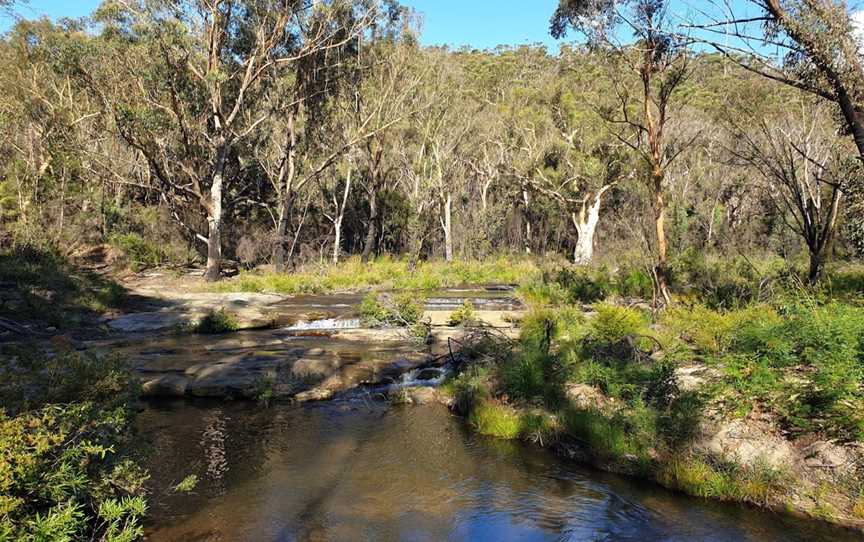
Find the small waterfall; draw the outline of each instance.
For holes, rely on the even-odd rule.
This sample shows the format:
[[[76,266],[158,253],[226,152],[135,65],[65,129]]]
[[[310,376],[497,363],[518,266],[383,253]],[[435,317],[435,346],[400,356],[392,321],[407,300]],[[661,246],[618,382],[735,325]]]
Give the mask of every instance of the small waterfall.
[[[449,371],[444,367],[427,367],[425,368],[420,368],[409,371],[403,374],[399,380],[390,386],[391,389],[418,387],[436,387],[441,385],[448,375]]]
[[[360,319],[356,318],[346,319],[332,318],[316,320],[307,322],[302,320],[293,325],[286,328],[289,331],[329,330],[352,329],[357,329],[361,327]]]

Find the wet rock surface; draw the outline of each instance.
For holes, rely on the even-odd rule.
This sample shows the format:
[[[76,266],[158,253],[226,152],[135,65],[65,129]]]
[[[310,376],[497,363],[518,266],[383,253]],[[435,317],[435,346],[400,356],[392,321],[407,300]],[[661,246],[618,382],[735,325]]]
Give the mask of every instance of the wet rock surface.
[[[471,287],[436,292],[429,299],[423,319],[432,325],[432,332],[426,340],[410,337],[406,329],[363,329],[355,311],[363,293],[289,296],[254,293],[211,293],[162,291],[148,283],[135,292],[141,296],[151,296],[149,304],[138,305],[139,311],[114,317],[107,322],[115,334],[112,339],[88,344],[88,348],[119,353],[129,359],[142,384],[144,396],[253,399],[263,396],[308,401],[325,400],[356,386],[391,382],[458,347],[458,341],[468,330],[446,325],[452,312],[468,299],[478,307],[477,315],[484,325],[515,335],[514,323],[521,317],[520,304],[507,287]],[[225,309],[237,322],[242,331],[223,335],[194,335],[184,328],[210,312]],[[428,371],[417,380],[432,379],[439,376]]]

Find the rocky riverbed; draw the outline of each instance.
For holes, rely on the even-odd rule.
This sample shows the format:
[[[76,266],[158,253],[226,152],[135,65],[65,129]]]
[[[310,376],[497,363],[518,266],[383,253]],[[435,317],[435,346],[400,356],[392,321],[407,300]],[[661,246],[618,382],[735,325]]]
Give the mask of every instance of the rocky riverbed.
[[[406,329],[364,329],[356,310],[364,294],[355,292],[326,295],[283,296],[274,294],[178,291],[158,286],[158,275],[128,285],[139,301],[132,312],[109,316],[105,321],[111,332],[108,339],[88,342],[86,348],[123,355],[140,377],[144,396],[230,398],[293,398],[299,401],[323,400],[357,386],[387,383],[416,368],[443,361],[468,330],[447,325],[451,314],[467,300],[477,308],[475,315],[478,325],[515,337],[515,323],[525,310],[507,285],[473,286],[428,292],[423,321],[431,324],[428,337],[412,337]],[[195,335],[187,327],[212,311],[225,310],[237,324],[238,332],[215,335]]]

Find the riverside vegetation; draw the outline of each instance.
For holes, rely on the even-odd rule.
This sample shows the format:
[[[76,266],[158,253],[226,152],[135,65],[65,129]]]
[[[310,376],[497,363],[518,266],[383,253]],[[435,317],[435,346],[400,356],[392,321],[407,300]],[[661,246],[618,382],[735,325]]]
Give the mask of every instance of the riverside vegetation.
[[[556,448],[606,469],[645,477],[696,496],[751,503],[860,526],[864,520],[864,484],[860,464],[864,427],[864,307],[856,285],[861,271],[838,273],[832,287],[816,289],[805,286],[792,270],[748,280],[733,272],[717,272],[728,262],[691,261],[679,265],[682,293],[677,306],[658,313],[628,297],[640,280],[630,271],[554,269],[523,285],[520,291],[531,307],[515,343],[482,333],[465,352],[469,360],[446,388],[454,408],[480,433],[504,439],[523,439]],[[804,467],[792,453],[775,462],[767,457],[779,439],[798,452],[822,438],[851,454],[845,463]],[[744,433],[737,438],[754,438],[760,450],[747,455],[703,445],[720,426],[737,421],[758,428],[755,438]],[[711,287],[696,293],[709,275]],[[687,383],[685,374],[702,375]]]

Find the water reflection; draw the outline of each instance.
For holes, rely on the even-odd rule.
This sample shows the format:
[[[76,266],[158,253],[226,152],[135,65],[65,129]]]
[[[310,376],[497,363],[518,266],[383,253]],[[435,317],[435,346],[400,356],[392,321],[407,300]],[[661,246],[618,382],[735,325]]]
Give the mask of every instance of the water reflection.
[[[279,406],[266,410],[250,404],[165,403],[151,406],[142,416],[141,426],[152,438],[155,448],[151,458],[153,507],[147,539],[156,541],[223,540],[329,541],[334,540],[641,540],[856,540],[852,533],[818,524],[679,496],[653,486],[587,470],[529,446],[475,437],[440,406],[388,409],[381,405],[361,401],[299,407]],[[189,474],[197,474],[202,482],[192,495],[173,495],[166,489]]]

